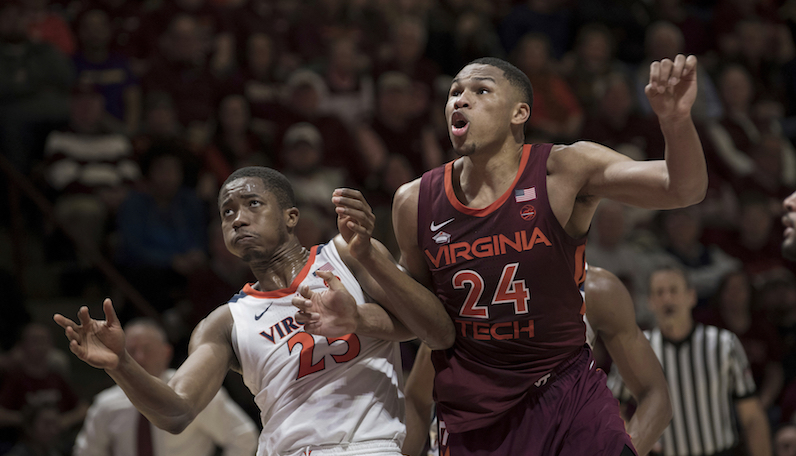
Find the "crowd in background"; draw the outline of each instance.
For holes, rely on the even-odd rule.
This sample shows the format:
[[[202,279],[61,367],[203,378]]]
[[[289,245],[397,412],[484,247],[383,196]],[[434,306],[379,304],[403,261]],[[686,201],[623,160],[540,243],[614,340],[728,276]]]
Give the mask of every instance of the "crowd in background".
[[[696,319],[733,330],[744,344],[761,398],[774,426],[790,421],[796,406],[796,266],[781,259],[781,200],[796,189],[796,0],[759,0],[0,0],[0,152],[52,202],[59,226],[24,204],[30,232],[41,238],[53,270],[59,296],[110,295],[109,285],[75,245],[99,249],[165,319],[176,349],[175,362],[185,353],[188,330],[252,279],[247,267],[227,252],[220,235],[215,198],[228,173],[245,165],[267,165],[282,171],[293,183],[301,212],[298,237],[308,246],[326,241],[337,232],[330,193],[340,185],[362,189],[378,218],[375,236],[397,254],[390,218],[391,196],[400,185],[453,158],[443,109],[451,79],[469,60],[484,56],[504,57],[526,73],[534,86],[534,103],[526,143],[595,140],[637,160],[663,158],[664,139],[644,94],[651,61],[686,53],[698,55],[699,96],[692,112],[707,158],[710,182],[706,200],[693,208],[663,212],[637,210],[602,202],[589,236],[586,259],[619,275],[635,297],[639,324],[647,329],[655,323],[646,308],[646,274],[659,259],[675,257],[691,274],[699,295]],[[17,442],[55,440],[46,436],[29,437],[36,420],[57,419],[66,427],[77,425],[90,400],[69,393],[67,364],[42,346],[52,344],[39,326],[24,327],[25,309],[4,309],[0,399],[0,454]],[[42,390],[58,384],[57,414],[23,415],[22,390],[42,379]],[[118,302],[123,320],[137,316],[136,307]],[[7,188],[2,188],[2,221],[8,222]],[[4,290],[14,291],[14,279],[3,273]]]

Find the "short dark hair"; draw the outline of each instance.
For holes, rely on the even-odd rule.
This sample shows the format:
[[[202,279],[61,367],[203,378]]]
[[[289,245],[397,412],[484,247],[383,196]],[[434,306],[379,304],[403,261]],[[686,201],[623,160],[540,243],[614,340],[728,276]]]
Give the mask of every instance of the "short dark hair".
[[[275,195],[279,204],[281,209],[287,209],[296,206],[296,202],[294,192],[290,181],[281,173],[271,168],[260,166],[250,166],[235,170],[225,181],[222,187],[235,180],[240,178],[253,177],[260,179],[267,190]]]
[[[687,289],[694,289],[694,285],[685,267],[674,260],[666,260],[654,266],[648,275],[647,283],[650,285],[652,281],[652,277],[656,274],[662,272],[673,272],[680,275],[683,279]]]
[[[474,65],[488,65],[502,70],[504,76],[512,86],[518,89],[523,97],[522,101],[528,104],[532,112],[533,104],[533,90],[531,82],[525,73],[512,64],[505,60],[493,57],[484,57],[473,60],[465,66]]]

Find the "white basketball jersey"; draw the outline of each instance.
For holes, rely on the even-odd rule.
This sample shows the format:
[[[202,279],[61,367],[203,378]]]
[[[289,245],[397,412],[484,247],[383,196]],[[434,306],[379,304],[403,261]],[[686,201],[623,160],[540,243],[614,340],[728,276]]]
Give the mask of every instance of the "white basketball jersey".
[[[228,304],[234,320],[233,347],[241,364],[244,382],[253,394],[260,410],[263,429],[260,435],[257,455],[319,454],[334,447],[333,454],[348,454],[344,450],[370,445],[399,449],[405,436],[403,383],[400,367],[399,344],[354,334],[334,339],[309,335],[294,319],[297,308],[290,304],[300,285],[308,285],[310,289],[319,292],[327,288],[325,282],[314,274],[319,269],[332,271],[359,303],[365,303],[363,292],[352,274],[340,257],[333,242],[312,248],[309,260],[288,289],[265,292],[257,291],[247,284]]]

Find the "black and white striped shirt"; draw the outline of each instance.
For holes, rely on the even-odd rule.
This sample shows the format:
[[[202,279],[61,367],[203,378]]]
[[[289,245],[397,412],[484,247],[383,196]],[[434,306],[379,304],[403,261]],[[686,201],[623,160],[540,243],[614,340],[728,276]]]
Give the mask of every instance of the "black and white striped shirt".
[[[699,456],[716,454],[736,446],[739,441],[738,429],[734,401],[752,396],[755,392],[755,386],[747,358],[740,342],[735,334],[727,330],[696,323],[692,333],[685,340],[675,343],[665,339],[658,328],[645,333],[663,368],[669,387],[673,416],[662,437],[663,452],[664,456]],[[607,385],[621,402],[630,400],[630,395],[616,369],[612,369]]]

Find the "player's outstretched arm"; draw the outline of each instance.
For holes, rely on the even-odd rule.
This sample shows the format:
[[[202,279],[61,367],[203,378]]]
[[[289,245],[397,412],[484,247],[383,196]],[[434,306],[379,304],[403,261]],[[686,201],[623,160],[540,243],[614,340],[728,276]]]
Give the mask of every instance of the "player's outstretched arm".
[[[453,324],[437,297],[425,287],[399,269],[389,251],[379,242],[371,238],[375,219],[371,209],[360,192],[352,189],[339,189],[334,191],[333,200],[338,216],[338,225],[342,236],[348,245],[348,249],[340,249],[342,258],[355,274],[366,292],[398,319],[414,334],[433,349],[445,349],[453,345],[455,337]]]
[[[671,421],[672,412],[667,383],[660,364],[648,341],[636,324],[633,302],[626,288],[615,275],[601,268],[589,267],[585,289],[586,315],[593,329],[598,332],[630,392],[636,399],[638,406],[627,426],[627,430],[639,455],[647,454]]]
[[[574,156],[567,160],[575,164],[583,178],[579,196],[593,196],[610,198],[625,203],[652,209],[669,209],[697,204],[705,197],[708,182],[706,164],[702,146],[691,116],[691,110],[697,94],[697,60],[695,56],[678,55],[674,60],[665,59],[651,63],[650,79],[645,92],[658,119],[666,142],[665,160],[636,162],[603,146],[583,141],[560,149],[570,149]]]
[[[384,340],[402,341],[414,339],[414,335],[399,321],[390,315],[387,311],[377,304],[373,303],[366,303],[358,305],[353,297],[335,275],[330,271],[316,271],[317,275],[328,283],[328,289],[321,292],[314,292],[304,285],[299,288],[299,294],[292,299],[292,304],[297,307],[298,311],[295,316],[296,322],[304,325],[304,330],[309,333],[326,337],[340,337],[348,334],[355,333]]]
[[[432,421],[433,402],[433,382],[435,373],[431,358],[431,349],[422,343],[416,355],[411,372],[407,378],[404,390],[406,402],[406,420],[407,434],[402,449],[403,453],[412,456],[420,456],[423,449],[429,437],[430,425]]]
[[[219,308],[197,327],[191,341],[191,353],[186,361],[168,384],[146,372],[127,352],[124,345],[124,334],[109,298],[102,303],[106,321],[92,320],[86,307],[82,307],[78,314],[79,324],[59,314],[54,315],[54,320],[65,329],[71,351],[82,360],[95,367],[104,369],[123,390],[136,408],[158,427],[172,433],[180,433],[209,402],[218,390],[232,360],[231,344],[227,341],[225,350],[222,340],[229,341],[232,319],[226,306]],[[226,323],[223,312],[228,316],[227,334],[208,334],[212,331],[222,331]]]

